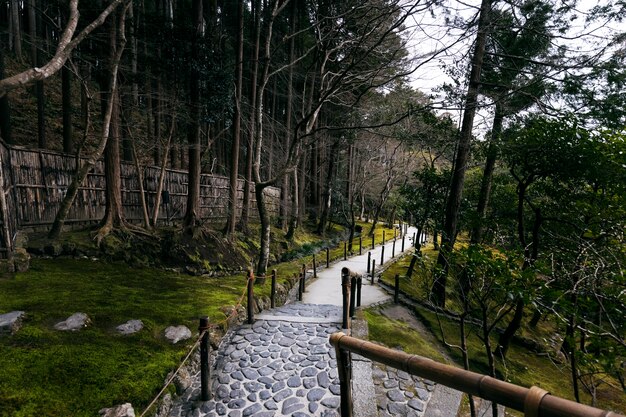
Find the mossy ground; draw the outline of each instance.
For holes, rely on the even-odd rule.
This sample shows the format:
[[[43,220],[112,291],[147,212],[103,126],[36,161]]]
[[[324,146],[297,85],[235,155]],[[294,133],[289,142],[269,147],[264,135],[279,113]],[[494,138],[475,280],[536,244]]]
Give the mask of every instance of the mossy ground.
[[[168,372],[176,368],[194,341],[172,345],[161,337],[166,326],[184,324],[195,332],[199,317],[208,315],[214,324],[225,321],[224,307],[235,305],[243,294],[246,283],[245,273],[222,277],[195,276],[148,267],[134,268],[122,261],[63,258],[53,259],[32,259],[30,271],[0,277],[0,313],[16,310],[26,311],[28,316],[22,329],[14,336],[0,338],[0,416],[94,416],[100,408],[130,401],[139,413],[160,389]],[[343,244],[336,236],[330,245],[318,236],[302,231],[287,246],[293,253],[291,261],[274,264],[280,282],[284,282],[300,271],[303,263],[311,267],[312,253],[325,246],[330,246],[331,261],[343,257]],[[86,312],[94,323],[80,332],[61,332],[53,329],[53,325],[76,312]],[[119,336],[114,327],[131,319],[142,319],[145,329],[133,336]],[[68,241],[79,245],[89,243],[89,233],[68,234]],[[269,279],[264,286],[255,286],[256,294],[270,296]],[[318,263],[325,262],[325,250],[316,255]],[[256,249],[249,239],[242,244],[250,245],[252,250]],[[340,228],[335,228],[335,237]]]
[[[573,400],[573,392],[571,380],[571,372],[569,366],[554,359],[555,350],[554,345],[549,343],[558,329],[551,319],[547,318],[534,328],[522,327],[520,335],[546,344],[546,349],[549,354],[538,354],[515,344],[511,346],[505,361],[497,360],[497,371],[500,378],[515,384],[528,387],[535,385],[547,390],[554,395]],[[416,300],[427,302],[429,271],[436,259],[437,254],[431,243],[422,248],[422,263],[409,280],[405,275],[412,255],[405,256],[389,267],[382,275],[383,281],[390,285],[394,285],[394,278],[397,273],[401,276],[400,283],[401,290]],[[397,344],[408,350],[412,344],[419,348],[414,353],[433,358],[419,341],[414,341],[420,335],[412,335],[410,330],[400,324],[395,324],[386,319],[378,317],[374,318],[370,315],[368,319],[373,330],[372,337],[390,346]],[[430,330],[440,344],[458,346],[460,342],[458,322],[448,319],[443,315],[438,316],[430,310],[418,307],[414,312]],[[610,377],[605,377],[606,383],[599,386],[597,407],[622,412],[626,409],[626,396],[619,388],[619,384]],[[488,373],[487,359],[484,345],[477,335],[480,331],[477,327],[469,325],[467,340],[471,371]],[[463,363],[460,350],[449,346],[446,350],[458,365]],[[591,401],[591,396],[582,392],[582,401],[588,405]],[[492,335],[492,346],[495,346],[497,335]],[[454,311],[455,306],[451,303],[446,306]],[[533,313],[528,311],[527,318]]]

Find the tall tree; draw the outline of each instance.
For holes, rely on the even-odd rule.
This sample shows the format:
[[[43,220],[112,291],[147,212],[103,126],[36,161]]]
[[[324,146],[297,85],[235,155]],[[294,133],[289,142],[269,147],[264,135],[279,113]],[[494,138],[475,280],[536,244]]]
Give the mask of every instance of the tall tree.
[[[437,261],[438,272],[432,288],[432,294],[433,302],[439,306],[445,306],[448,267],[449,269],[448,259],[453,249],[457,233],[458,220],[468,159],[469,158],[474,118],[478,104],[478,97],[480,81],[486,42],[489,29],[489,16],[491,12],[491,0],[482,0],[479,15],[476,40],[472,57],[468,89],[465,101],[462,124],[457,149],[448,200],[446,206],[444,229],[442,233],[442,242]]]

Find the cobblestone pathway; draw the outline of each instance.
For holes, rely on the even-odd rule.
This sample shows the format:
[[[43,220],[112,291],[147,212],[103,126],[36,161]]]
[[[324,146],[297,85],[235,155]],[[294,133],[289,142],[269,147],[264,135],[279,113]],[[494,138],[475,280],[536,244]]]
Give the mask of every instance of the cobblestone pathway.
[[[313,304],[316,293],[322,293],[320,299],[328,299],[328,293],[340,292],[340,288],[329,289],[324,277],[318,277],[317,284],[307,288],[309,303],[292,303],[257,315],[254,325],[243,325],[228,332],[221,343],[212,365],[212,400],[205,402],[195,401],[200,397],[199,375],[194,375],[192,385],[174,404],[168,415],[172,417],[271,417],[292,416],[339,417],[339,384],[335,352],[329,342],[329,336],[341,328],[341,306],[332,304]],[[399,371],[372,364],[367,361],[367,372],[363,373],[369,381],[372,390],[355,387],[356,391],[370,393],[368,400],[376,403],[380,417],[392,416],[422,417],[433,388],[432,383]],[[387,300],[389,296],[375,287],[369,303]],[[365,265],[354,265],[362,256],[348,261],[350,269],[365,271]],[[344,264],[340,261],[327,270],[338,277]],[[368,381],[357,381],[356,372],[353,385]],[[335,282],[330,274],[328,280]]]

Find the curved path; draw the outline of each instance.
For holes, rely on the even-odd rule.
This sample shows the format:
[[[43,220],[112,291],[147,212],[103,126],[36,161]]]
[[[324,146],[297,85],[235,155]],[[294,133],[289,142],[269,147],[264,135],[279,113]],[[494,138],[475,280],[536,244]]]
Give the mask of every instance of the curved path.
[[[339,386],[334,349],[329,345],[329,336],[341,328],[341,269],[346,266],[355,272],[365,274],[367,267],[367,253],[364,247],[364,254],[334,264],[318,272],[318,277],[309,282],[301,303],[293,303],[257,314],[254,325],[243,325],[229,331],[221,343],[212,366],[212,400],[205,402],[195,401],[199,396],[199,375],[194,376],[193,384],[175,404],[167,415],[174,417],[210,417],[225,416],[234,417],[309,416],[330,417],[339,416]],[[371,363],[355,356],[354,365],[355,416],[358,415],[357,392],[364,392],[373,406],[360,414],[375,415],[377,410],[384,416],[399,410],[401,415],[416,417],[422,415],[430,391],[414,384],[387,382],[388,387],[406,388],[383,393],[383,398],[378,398],[376,409]],[[364,278],[361,304],[365,306],[390,300],[388,294]],[[372,257],[379,265],[382,250],[380,246],[372,250]],[[393,242],[385,244],[385,262],[391,258]],[[395,252],[396,256],[400,254],[401,242],[398,238]],[[407,237],[404,245],[407,250],[411,247],[412,241]],[[365,382],[371,385],[371,389],[355,386]],[[398,374],[392,372],[384,378],[391,379]],[[410,227],[407,236],[411,236],[415,230]]]

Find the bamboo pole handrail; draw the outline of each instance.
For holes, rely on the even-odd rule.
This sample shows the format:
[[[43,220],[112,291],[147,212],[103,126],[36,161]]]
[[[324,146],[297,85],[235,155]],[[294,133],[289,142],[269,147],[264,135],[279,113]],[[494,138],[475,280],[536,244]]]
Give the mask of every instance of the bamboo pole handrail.
[[[443,385],[502,405],[525,413],[525,416],[556,417],[626,417],[621,414],[603,410],[551,395],[538,387],[526,388],[484,375],[439,363],[433,360],[416,355],[411,355],[356,338],[347,335],[342,332],[336,332],[330,336],[330,341],[339,354],[342,351],[354,353],[371,360],[405,371],[410,374],[422,377]],[[350,365],[338,362],[337,367]],[[344,400],[344,392],[342,392],[342,403]],[[342,415],[342,417],[351,417],[351,415]],[[352,409],[351,404],[346,409]],[[348,393],[347,398],[352,398]],[[341,384],[346,386],[350,384]]]

